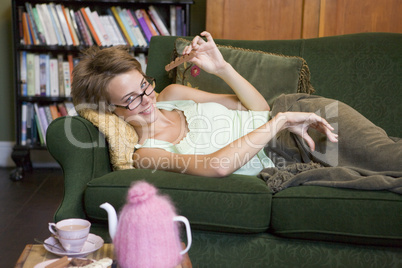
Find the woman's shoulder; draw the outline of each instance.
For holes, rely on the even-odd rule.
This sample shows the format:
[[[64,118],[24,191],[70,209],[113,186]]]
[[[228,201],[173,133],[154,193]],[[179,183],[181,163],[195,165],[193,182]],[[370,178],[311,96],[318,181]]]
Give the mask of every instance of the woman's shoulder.
[[[169,85],[160,92],[157,98],[157,101],[166,101],[181,100],[186,99],[185,92],[187,87],[177,84],[172,84],[170,85]]]

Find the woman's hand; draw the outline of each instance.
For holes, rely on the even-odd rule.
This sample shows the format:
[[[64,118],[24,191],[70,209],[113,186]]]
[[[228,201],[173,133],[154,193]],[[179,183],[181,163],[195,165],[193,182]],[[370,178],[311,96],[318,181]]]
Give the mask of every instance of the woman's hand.
[[[284,113],[280,113],[276,116],[276,120],[285,120],[286,123],[283,125],[282,129],[286,129],[291,132],[303,138],[311,149],[313,152],[315,149],[315,143],[308,133],[307,131],[309,128],[313,128],[326,135],[331,142],[338,142],[338,135],[332,132],[334,129],[325,119],[313,113],[291,112]]]
[[[192,40],[190,45],[185,47],[183,51],[183,55],[188,54],[192,51],[196,53],[194,58],[190,61],[198,66],[202,69],[207,72],[215,75],[219,75],[219,72],[223,70],[228,64],[224,59],[222,55],[216,45],[210,33],[205,31],[199,35],[206,37],[207,41],[206,41],[199,36],[197,36]]]

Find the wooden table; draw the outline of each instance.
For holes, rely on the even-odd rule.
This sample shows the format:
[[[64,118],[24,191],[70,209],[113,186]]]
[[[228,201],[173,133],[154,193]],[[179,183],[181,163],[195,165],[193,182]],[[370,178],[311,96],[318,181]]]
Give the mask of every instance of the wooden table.
[[[45,249],[43,245],[35,244],[28,244],[20,256],[15,266],[17,268],[32,268],[36,265],[47,260],[61,258],[54,254],[49,252]],[[114,255],[113,244],[105,244],[100,249],[86,256],[86,258],[97,260],[107,257],[114,259]]]

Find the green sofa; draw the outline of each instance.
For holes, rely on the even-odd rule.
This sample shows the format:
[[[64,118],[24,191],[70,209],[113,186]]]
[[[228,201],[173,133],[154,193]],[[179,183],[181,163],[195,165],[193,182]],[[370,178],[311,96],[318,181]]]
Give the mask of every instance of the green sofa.
[[[180,215],[187,217],[192,226],[193,244],[189,252],[194,267],[402,267],[402,196],[388,191],[368,191],[312,186],[292,187],[274,194],[269,190],[264,181],[256,177],[235,175],[220,179],[208,178],[150,170],[129,170],[113,171],[110,164],[107,144],[103,135],[88,121],[78,116],[59,118],[52,122],[47,132],[47,144],[49,152],[62,165],[65,181],[65,192],[63,200],[55,215],[55,221],[71,217],[87,218],[93,223],[91,232],[102,236],[106,241],[110,241],[107,231],[107,213],[98,206],[107,201],[119,210],[124,203],[127,190],[133,181],[145,180],[153,184],[172,198]],[[241,41],[227,40],[215,40],[219,44],[302,57],[307,61],[311,74],[311,82],[318,95],[340,100],[350,105],[388,132],[390,136],[401,137],[402,115],[402,34],[380,33],[363,33],[350,35],[301,40]],[[176,37],[153,37],[150,47],[147,74],[156,78],[159,90],[171,83],[172,79],[163,68],[171,59]],[[76,146],[77,140],[82,145]]]

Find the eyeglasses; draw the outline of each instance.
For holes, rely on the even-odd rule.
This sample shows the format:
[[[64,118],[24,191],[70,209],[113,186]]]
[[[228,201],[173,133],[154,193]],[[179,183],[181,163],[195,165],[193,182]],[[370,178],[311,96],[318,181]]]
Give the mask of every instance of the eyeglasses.
[[[144,77],[143,82],[142,80],[141,88],[144,92],[133,98],[133,96],[130,96],[128,100],[126,100],[130,102],[125,106],[114,104],[110,104],[113,106],[122,108],[127,109],[131,111],[138,107],[142,102],[143,100],[143,96],[146,95],[148,96],[154,92],[155,86],[155,79],[151,77]]]

